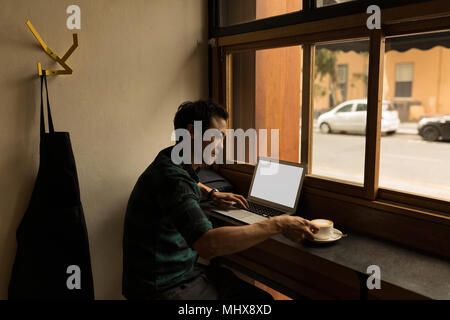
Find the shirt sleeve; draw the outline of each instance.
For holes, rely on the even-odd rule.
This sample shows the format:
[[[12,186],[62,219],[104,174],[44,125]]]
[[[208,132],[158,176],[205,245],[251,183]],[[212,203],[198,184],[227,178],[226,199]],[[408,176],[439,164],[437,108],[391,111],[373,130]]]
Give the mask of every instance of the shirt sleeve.
[[[195,188],[196,186],[181,180],[176,183],[176,191],[172,194],[178,199],[174,199],[171,214],[172,222],[190,247],[205,233],[213,227],[210,221],[209,221],[200,207],[198,201],[199,196]]]

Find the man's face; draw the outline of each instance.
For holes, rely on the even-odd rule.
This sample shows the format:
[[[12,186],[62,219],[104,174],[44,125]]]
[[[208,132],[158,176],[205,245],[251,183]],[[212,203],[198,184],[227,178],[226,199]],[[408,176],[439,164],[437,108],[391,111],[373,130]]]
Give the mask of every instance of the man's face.
[[[201,158],[202,164],[208,164],[209,159],[205,158],[210,158],[215,159],[217,152],[223,150],[223,141],[225,137],[227,127],[227,123],[225,119],[215,116],[211,118],[209,129],[205,130],[204,134],[200,131],[200,127],[195,128],[192,124],[188,125],[187,129],[190,133],[191,137],[191,147],[193,152],[195,152],[195,140],[199,139],[202,143],[201,155],[194,155],[191,163],[197,163],[197,159]]]
[[[218,150],[222,150],[223,148],[223,141],[225,137],[227,126],[227,122],[225,119],[215,116],[211,118],[210,127],[207,129],[214,129],[220,137],[220,138],[213,135],[209,141],[203,141],[202,146],[202,152],[204,152],[206,147],[209,145],[213,145],[216,147],[211,150],[210,154],[214,159],[216,156],[216,151]]]

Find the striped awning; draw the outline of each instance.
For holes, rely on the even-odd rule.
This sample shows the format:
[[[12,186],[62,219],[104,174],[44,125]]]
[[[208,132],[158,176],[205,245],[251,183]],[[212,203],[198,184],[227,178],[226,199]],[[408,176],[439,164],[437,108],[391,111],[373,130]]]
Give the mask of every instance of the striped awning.
[[[395,51],[404,52],[411,49],[428,50],[438,46],[441,46],[446,48],[450,48],[450,32],[442,32],[438,33],[434,33],[422,35],[406,36],[390,38],[386,38],[386,51]],[[369,40],[361,40],[357,41],[349,41],[334,43],[329,43],[317,45],[317,49],[324,48],[333,51],[341,51],[345,52],[354,51],[360,53],[369,51]]]

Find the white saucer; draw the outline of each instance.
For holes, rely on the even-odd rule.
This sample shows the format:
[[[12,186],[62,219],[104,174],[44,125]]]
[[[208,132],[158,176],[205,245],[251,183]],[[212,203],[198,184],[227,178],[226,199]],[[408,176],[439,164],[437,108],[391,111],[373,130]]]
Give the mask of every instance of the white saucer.
[[[341,231],[335,228],[334,227],[332,234],[328,239],[318,239],[310,240],[310,241],[318,243],[329,243],[334,242],[340,239],[345,236]]]

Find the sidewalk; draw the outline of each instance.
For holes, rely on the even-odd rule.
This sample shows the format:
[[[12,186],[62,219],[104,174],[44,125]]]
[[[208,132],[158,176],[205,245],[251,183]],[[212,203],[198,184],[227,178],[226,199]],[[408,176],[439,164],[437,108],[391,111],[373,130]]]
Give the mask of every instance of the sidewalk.
[[[397,134],[402,134],[417,135],[418,133],[418,128],[417,130],[418,124],[417,122],[401,122],[397,131]]]
[[[418,128],[417,130],[418,124],[417,122],[401,122],[399,126],[399,128],[396,133],[398,134],[417,135],[418,133]],[[319,130],[318,126],[317,125],[317,120],[314,120],[314,129]]]

